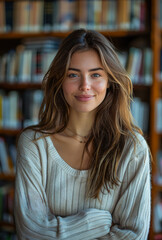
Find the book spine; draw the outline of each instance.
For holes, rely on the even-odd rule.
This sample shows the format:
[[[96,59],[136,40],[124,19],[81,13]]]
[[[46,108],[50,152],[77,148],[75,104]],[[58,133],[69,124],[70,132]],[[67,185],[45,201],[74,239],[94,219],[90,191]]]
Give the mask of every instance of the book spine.
[[[157,99],[156,104],[156,130],[158,133],[162,133],[162,98],[160,99],[161,98]]]
[[[142,129],[144,133],[147,133],[148,131],[149,121],[148,123],[149,119],[149,107],[147,102],[145,102],[141,101],[141,99],[137,97],[135,97],[134,96],[133,101],[131,104],[131,109],[132,115],[134,119],[134,124]]]
[[[5,29],[5,31],[8,32],[13,30],[13,8],[14,2],[12,1],[5,1],[5,26],[6,24]]]
[[[44,6],[43,21],[43,29],[45,32],[52,31],[53,17],[53,2],[51,1],[46,1],[44,2]]]
[[[6,16],[5,7],[5,3],[2,1],[0,1],[0,32],[5,32],[6,22]]]

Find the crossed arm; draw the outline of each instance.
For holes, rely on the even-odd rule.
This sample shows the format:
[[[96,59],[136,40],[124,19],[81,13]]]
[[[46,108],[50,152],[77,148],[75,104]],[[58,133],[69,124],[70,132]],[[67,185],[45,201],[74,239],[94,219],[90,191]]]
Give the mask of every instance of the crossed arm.
[[[74,240],[92,239],[109,240],[136,240],[147,239],[149,229],[150,215],[150,176],[149,155],[147,149],[140,151],[128,164],[122,180],[120,196],[112,214],[108,211],[96,209],[86,209],[79,212],[77,214],[65,217],[56,216],[52,214],[48,206],[48,200],[42,183],[41,174],[41,166],[38,160],[38,151],[35,145],[31,147],[35,149],[30,152],[30,146],[26,147],[20,143],[18,151],[17,164],[17,171],[15,195],[15,218],[18,237],[21,240],[32,240],[36,239],[45,240],[65,239]]]

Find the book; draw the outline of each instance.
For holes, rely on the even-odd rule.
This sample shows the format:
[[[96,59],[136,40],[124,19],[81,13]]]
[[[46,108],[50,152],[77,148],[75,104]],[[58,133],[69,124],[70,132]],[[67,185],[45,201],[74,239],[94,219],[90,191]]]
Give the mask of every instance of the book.
[[[30,5],[29,18],[29,32],[36,32],[43,31],[44,14],[44,2],[46,1],[30,1]]]
[[[156,165],[157,167],[156,172],[155,181],[158,185],[162,185],[162,151],[159,150],[157,154],[156,161],[157,159],[157,164]]]
[[[155,105],[156,109],[156,130],[158,133],[162,133],[162,98],[160,98],[156,100],[156,107]]]
[[[89,0],[88,2],[87,0],[87,7],[86,5],[87,9],[87,29],[94,29],[95,23],[95,15],[94,10],[95,12],[94,6],[95,8],[94,3],[94,1],[93,0]]]
[[[151,85],[152,83],[152,68],[153,56],[152,49],[147,47],[147,48],[144,49],[144,66],[143,64],[144,68],[144,81],[145,85]]]
[[[126,67],[128,56],[128,52],[126,51],[117,51],[117,54],[120,62],[122,66],[126,69]]]
[[[0,220],[3,221],[7,223],[13,223],[13,211],[14,205],[13,207],[14,197],[14,188],[13,183],[9,183],[1,182],[0,191]]]
[[[160,67],[159,80],[160,81],[162,82],[162,50],[161,48],[160,55]]]
[[[8,93],[9,103],[9,126],[7,127],[14,129],[20,129],[21,125],[19,117],[19,95],[17,91],[11,91]]]
[[[162,1],[159,1],[160,6],[159,4],[160,11],[159,18],[159,23],[161,30],[162,28]]]
[[[134,119],[134,124],[142,129],[144,133],[147,133],[148,132],[149,122],[149,106],[147,102],[143,102],[139,97],[134,97],[132,102],[131,103],[131,109],[132,115]]]
[[[118,14],[117,1],[110,0],[109,2],[108,0],[108,11],[107,15],[108,13],[107,20],[107,29],[114,30],[118,28],[118,23],[117,18]]]
[[[107,28],[108,22],[108,7],[109,1],[102,1],[102,8],[101,12],[102,10],[101,18],[101,22],[102,30],[107,30],[108,26]]]
[[[158,233],[162,232],[162,210],[161,212],[162,206],[162,192],[159,192],[156,197],[155,201],[154,210],[153,208],[154,220],[153,224],[154,226],[154,230],[157,234]]]
[[[93,3],[94,1],[94,29],[97,30],[101,30],[102,28],[101,24],[102,20],[102,1],[98,0],[94,0]]]
[[[54,0],[53,3],[53,28],[52,26],[53,31],[59,31],[60,30],[59,21],[59,1],[58,0]]]
[[[38,122],[38,115],[39,111],[43,98],[43,92],[41,90],[37,90],[35,91],[25,91],[25,92],[23,96],[23,100],[24,106],[23,105],[24,111],[24,118],[23,127],[26,127],[30,125],[37,124]]]
[[[78,14],[77,12],[78,16],[78,20],[77,24],[78,26],[76,27],[81,28],[86,28],[87,26],[87,14],[88,16],[87,11],[88,11],[87,6],[87,1],[89,0],[85,0],[83,1],[78,1]]]
[[[29,0],[22,0],[24,1],[19,1],[18,10],[20,11],[17,11],[18,16],[19,14],[18,28],[17,30],[21,32],[28,32],[29,30],[29,25],[30,9],[30,4]]]
[[[133,83],[138,83],[139,79],[139,72],[141,64],[142,58],[142,50],[138,48],[132,47],[129,50],[128,62],[127,67],[127,71],[130,76],[131,79]]]
[[[117,13],[117,18],[118,28],[121,29],[130,29],[130,11],[131,13],[130,8],[131,2],[127,0],[121,0],[123,1],[118,1],[118,6],[117,4],[118,9],[117,11],[118,15]]]
[[[6,74],[7,59],[7,53],[6,53],[1,56],[0,57],[0,83],[5,82]]]
[[[33,54],[32,50],[28,49],[24,49],[24,51],[22,51],[20,60],[21,62],[21,66],[20,64],[21,69],[19,70],[18,81],[22,83],[23,82],[31,82],[32,66],[32,58]]]
[[[53,1],[49,0],[51,1],[48,0],[44,2],[44,6],[43,21],[43,30],[46,32],[52,31],[53,21],[53,8],[54,6]]]
[[[131,20],[131,29],[134,30],[140,30],[141,25],[140,20],[141,5],[141,1],[144,1],[142,0],[137,0],[139,1],[133,0],[131,2],[131,14],[130,12]],[[142,24],[145,25],[145,23]]]
[[[5,140],[1,137],[0,138],[0,158],[1,172],[7,174],[9,174],[13,171],[12,170],[9,165],[9,156],[7,152],[7,149],[5,144]]]
[[[5,19],[6,21],[5,16],[5,5],[4,1],[0,1],[0,32],[4,32],[5,30],[6,22]]]
[[[1,92],[0,93],[0,128],[2,128],[3,124],[3,96]]]
[[[21,113],[20,103],[21,103],[18,92],[16,91],[10,91],[7,95],[5,92],[1,91],[0,92],[0,97],[1,111],[0,126],[1,128],[14,129],[21,128],[21,120],[20,115],[21,117],[20,111]]]
[[[60,0],[59,3],[59,16],[58,20],[59,24],[59,30],[62,31],[67,31],[73,28],[73,24],[75,20],[75,14],[76,4],[75,6],[76,1],[72,0]]]
[[[5,32],[9,32],[13,30],[13,15],[14,17],[13,12],[14,2],[12,1],[5,1],[5,10],[4,8],[5,14]]]
[[[146,17],[146,2],[145,1],[141,1],[140,10],[140,29],[143,30],[145,29]]]

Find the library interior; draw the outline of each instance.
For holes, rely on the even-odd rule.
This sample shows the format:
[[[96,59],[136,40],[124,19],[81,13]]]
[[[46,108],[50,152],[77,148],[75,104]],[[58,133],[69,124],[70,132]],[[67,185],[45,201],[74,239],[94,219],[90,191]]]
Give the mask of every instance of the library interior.
[[[119,60],[128,73],[133,84],[133,99],[131,103],[131,110],[135,124],[141,128],[152,153],[151,174],[151,219],[148,240],[162,240],[162,0],[31,0],[0,0],[0,240],[17,240],[14,218],[14,186],[15,180],[17,152],[16,145],[17,136],[23,128],[37,123],[39,110],[43,99],[43,93],[41,85],[42,80],[50,65],[63,39],[71,32],[76,29],[83,28],[97,31],[101,33],[112,42],[115,47]]]

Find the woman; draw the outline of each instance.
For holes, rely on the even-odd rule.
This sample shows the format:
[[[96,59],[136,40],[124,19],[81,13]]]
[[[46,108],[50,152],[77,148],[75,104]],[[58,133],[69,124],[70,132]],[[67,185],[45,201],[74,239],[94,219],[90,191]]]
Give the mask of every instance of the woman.
[[[105,239],[120,240],[147,239],[150,221],[150,177],[149,150],[140,130],[134,125],[130,111],[130,103],[132,92],[132,83],[119,62],[113,47],[105,37],[98,32],[81,29],[73,32],[64,40],[43,81],[44,97],[39,116],[39,125],[31,127],[24,131],[19,138],[18,149],[16,181],[15,200],[15,216],[17,231],[19,239],[69,239],[73,240],[86,239]]]

